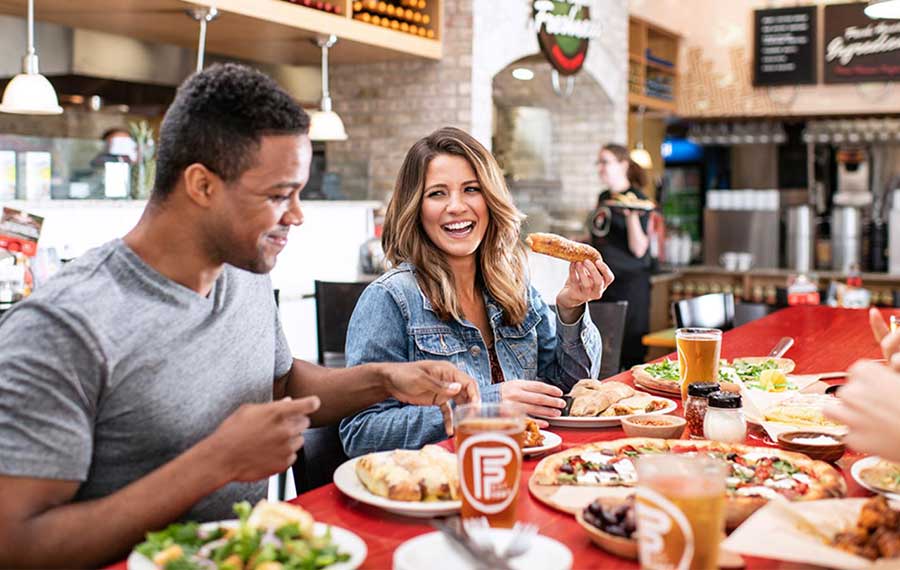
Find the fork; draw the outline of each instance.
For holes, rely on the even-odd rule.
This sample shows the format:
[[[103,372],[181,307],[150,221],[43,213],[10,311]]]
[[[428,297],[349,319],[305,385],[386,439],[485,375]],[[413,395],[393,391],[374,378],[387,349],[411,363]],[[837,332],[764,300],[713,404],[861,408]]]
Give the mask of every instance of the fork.
[[[525,554],[530,548],[533,537],[537,534],[538,528],[535,524],[516,522],[513,528],[513,532],[512,537],[504,549],[500,554],[501,557],[508,560]]]
[[[498,556],[506,560],[518,557],[530,550],[532,538],[536,535],[538,530],[537,526],[531,523],[516,522],[512,529],[511,538],[501,552],[497,552]],[[490,527],[486,517],[464,519],[463,526],[471,538],[481,547],[496,550],[487,531]]]

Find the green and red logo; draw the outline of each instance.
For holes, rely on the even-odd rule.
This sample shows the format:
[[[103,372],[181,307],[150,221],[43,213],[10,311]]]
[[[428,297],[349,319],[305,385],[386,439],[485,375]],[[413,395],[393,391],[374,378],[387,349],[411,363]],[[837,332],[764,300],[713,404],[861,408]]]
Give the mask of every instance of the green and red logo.
[[[590,39],[600,35],[600,24],[591,21],[589,7],[591,0],[533,0],[533,25],[537,31],[540,48],[555,69],[562,75],[573,75],[581,69],[584,63]]]

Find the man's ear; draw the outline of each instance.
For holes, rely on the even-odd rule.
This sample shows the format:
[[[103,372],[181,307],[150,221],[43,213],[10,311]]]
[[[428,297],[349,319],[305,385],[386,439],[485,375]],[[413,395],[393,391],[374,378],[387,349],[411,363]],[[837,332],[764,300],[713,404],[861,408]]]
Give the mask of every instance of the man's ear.
[[[193,202],[202,207],[209,207],[214,193],[220,182],[217,176],[205,166],[199,163],[195,163],[186,167],[182,175],[185,186],[185,190],[187,195]]]

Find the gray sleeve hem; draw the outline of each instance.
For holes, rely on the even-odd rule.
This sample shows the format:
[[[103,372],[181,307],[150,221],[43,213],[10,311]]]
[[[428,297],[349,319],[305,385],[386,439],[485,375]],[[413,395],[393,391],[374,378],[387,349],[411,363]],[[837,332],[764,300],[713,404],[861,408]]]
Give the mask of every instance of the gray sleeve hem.
[[[34,456],[11,453],[7,451],[3,453],[5,460],[11,460],[7,463],[0,463],[0,473],[7,476],[24,477],[30,477],[44,479],[74,481],[83,482],[87,480],[89,465],[75,466],[68,464],[64,467],[57,465],[49,465],[46,456],[41,458]]]

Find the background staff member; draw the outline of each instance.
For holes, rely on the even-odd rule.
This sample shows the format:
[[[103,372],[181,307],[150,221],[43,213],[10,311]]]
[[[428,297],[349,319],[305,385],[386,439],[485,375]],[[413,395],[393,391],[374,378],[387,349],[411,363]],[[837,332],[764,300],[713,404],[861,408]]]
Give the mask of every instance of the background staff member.
[[[628,368],[644,361],[646,350],[640,339],[649,331],[650,277],[649,239],[647,234],[648,216],[643,212],[605,206],[606,202],[613,199],[617,194],[626,193],[640,199],[647,199],[641,190],[646,183],[646,175],[643,169],[630,159],[628,151],[623,145],[607,144],[599,152],[597,163],[600,180],[608,188],[598,196],[598,206],[592,217],[592,243],[600,252],[615,276],[615,280],[603,295],[603,302],[627,301],[628,305],[624,339],[622,349],[622,368]]]

